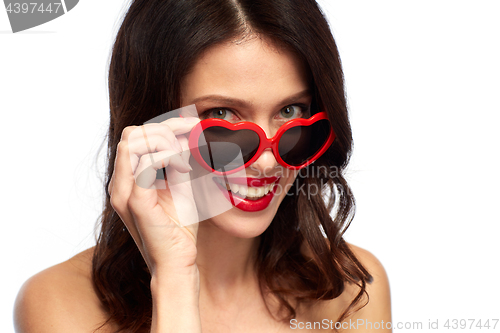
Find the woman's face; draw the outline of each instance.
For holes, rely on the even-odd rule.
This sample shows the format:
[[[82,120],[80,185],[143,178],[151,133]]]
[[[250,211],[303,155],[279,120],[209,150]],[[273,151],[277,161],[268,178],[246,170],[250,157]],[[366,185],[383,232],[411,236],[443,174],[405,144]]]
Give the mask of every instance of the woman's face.
[[[303,65],[293,53],[275,46],[266,39],[251,36],[240,43],[230,42],[212,47],[203,54],[183,81],[181,92],[182,107],[195,104],[200,119],[219,118],[234,123],[244,121],[252,122],[260,126],[269,138],[273,137],[280,126],[295,118],[309,118],[311,99],[306,72]],[[207,171],[191,158],[193,186],[193,192],[201,217],[219,228],[237,237],[249,238],[258,236],[269,226],[288,190],[299,172],[282,167],[276,160],[271,150],[267,148],[253,164],[241,171],[224,177]]]

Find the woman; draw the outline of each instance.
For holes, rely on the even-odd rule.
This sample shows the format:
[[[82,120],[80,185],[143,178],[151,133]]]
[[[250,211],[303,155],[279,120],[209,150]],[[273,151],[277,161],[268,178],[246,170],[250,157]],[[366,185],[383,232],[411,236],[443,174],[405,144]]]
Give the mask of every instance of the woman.
[[[354,200],[342,175],[351,151],[351,136],[338,53],[327,23],[314,0],[223,0],[155,1],[137,0],[132,2],[117,36],[110,65],[109,81],[110,97],[109,159],[105,206],[100,235],[96,246],[35,276],[26,283],[18,296],[15,319],[18,332],[199,332],[275,332],[303,329],[309,331],[331,330],[368,331],[390,321],[390,303],[387,276],[373,254],[344,242],[342,235],[352,219]],[[227,170],[214,167],[197,144],[204,134],[208,144],[210,131],[201,131],[198,118],[208,124],[235,124],[242,123],[264,143],[273,136],[286,145],[285,129],[293,127],[305,135],[291,135],[300,153],[309,152],[305,159],[295,162],[279,147],[262,146],[245,153],[237,168]],[[196,116],[172,117],[162,122],[143,124],[167,111],[195,105]],[[328,119],[327,135],[317,134],[324,130],[309,125],[321,115]],[[210,215],[210,207],[220,205],[230,208]],[[358,319],[379,325],[352,326]],[[208,211],[209,217],[198,223],[190,223]],[[243,136],[244,144],[251,144],[250,136]]]

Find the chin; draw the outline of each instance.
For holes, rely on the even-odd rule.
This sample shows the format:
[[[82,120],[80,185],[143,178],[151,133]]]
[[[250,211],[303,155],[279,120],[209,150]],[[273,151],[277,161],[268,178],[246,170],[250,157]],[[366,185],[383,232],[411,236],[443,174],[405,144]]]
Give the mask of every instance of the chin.
[[[230,235],[234,237],[243,238],[254,238],[260,236],[270,225],[276,213],[278,205],[274,210],[274,207],[268,206],[268,208],[258,212],[245,212],[235,207],[202,223],[209,223]]]

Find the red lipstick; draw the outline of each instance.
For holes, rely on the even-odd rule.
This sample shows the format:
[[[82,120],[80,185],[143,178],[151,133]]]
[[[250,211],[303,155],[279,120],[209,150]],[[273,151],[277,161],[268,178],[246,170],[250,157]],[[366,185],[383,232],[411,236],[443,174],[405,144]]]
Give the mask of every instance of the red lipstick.
[[[250,212],[254,212],[262,210],[266,208],[270,203],[276,191],[278,184],[279,177],[251,178],[242,177],[240,178],[227,178],[227,182],[237,184],[252,186],[262,186],[270,184],[276,182],[272,189],[265,195],[261,198],[256,200],[251,200],[247,198],[243,198],[235,194],[228,190],[217,181],[213,180],[221,191],[226,199],[234,206],[244,211]]]
[[[220,177],[218,178],[224,180],[225,183],[231,183],[241,185],[246,185],[250,187],[259,187],[271,184],[277,181],[280,177],[266,177],[260,178],[240,177]]]

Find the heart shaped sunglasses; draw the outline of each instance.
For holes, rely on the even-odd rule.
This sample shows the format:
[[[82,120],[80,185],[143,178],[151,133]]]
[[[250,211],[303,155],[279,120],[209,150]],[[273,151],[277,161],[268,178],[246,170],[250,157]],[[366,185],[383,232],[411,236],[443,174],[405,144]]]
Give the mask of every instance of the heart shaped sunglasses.
[[[233,173],[246,168],[256,161],[265,149],[271,148],[276,160],[283,166],[290,169],[301,169],[318,159],[330,146],[336,137],[325,112],[319,112],[308,119],[298,118],[287,122],[279,128],[277,132],[272,138],[268,138],[262,128],[253,122],[245,122],[231,123],[225,120],[213,118],[203,120],[194,127],[189,136],[189,148],[196,161],[203,167],[209,171],[220,175]]]

